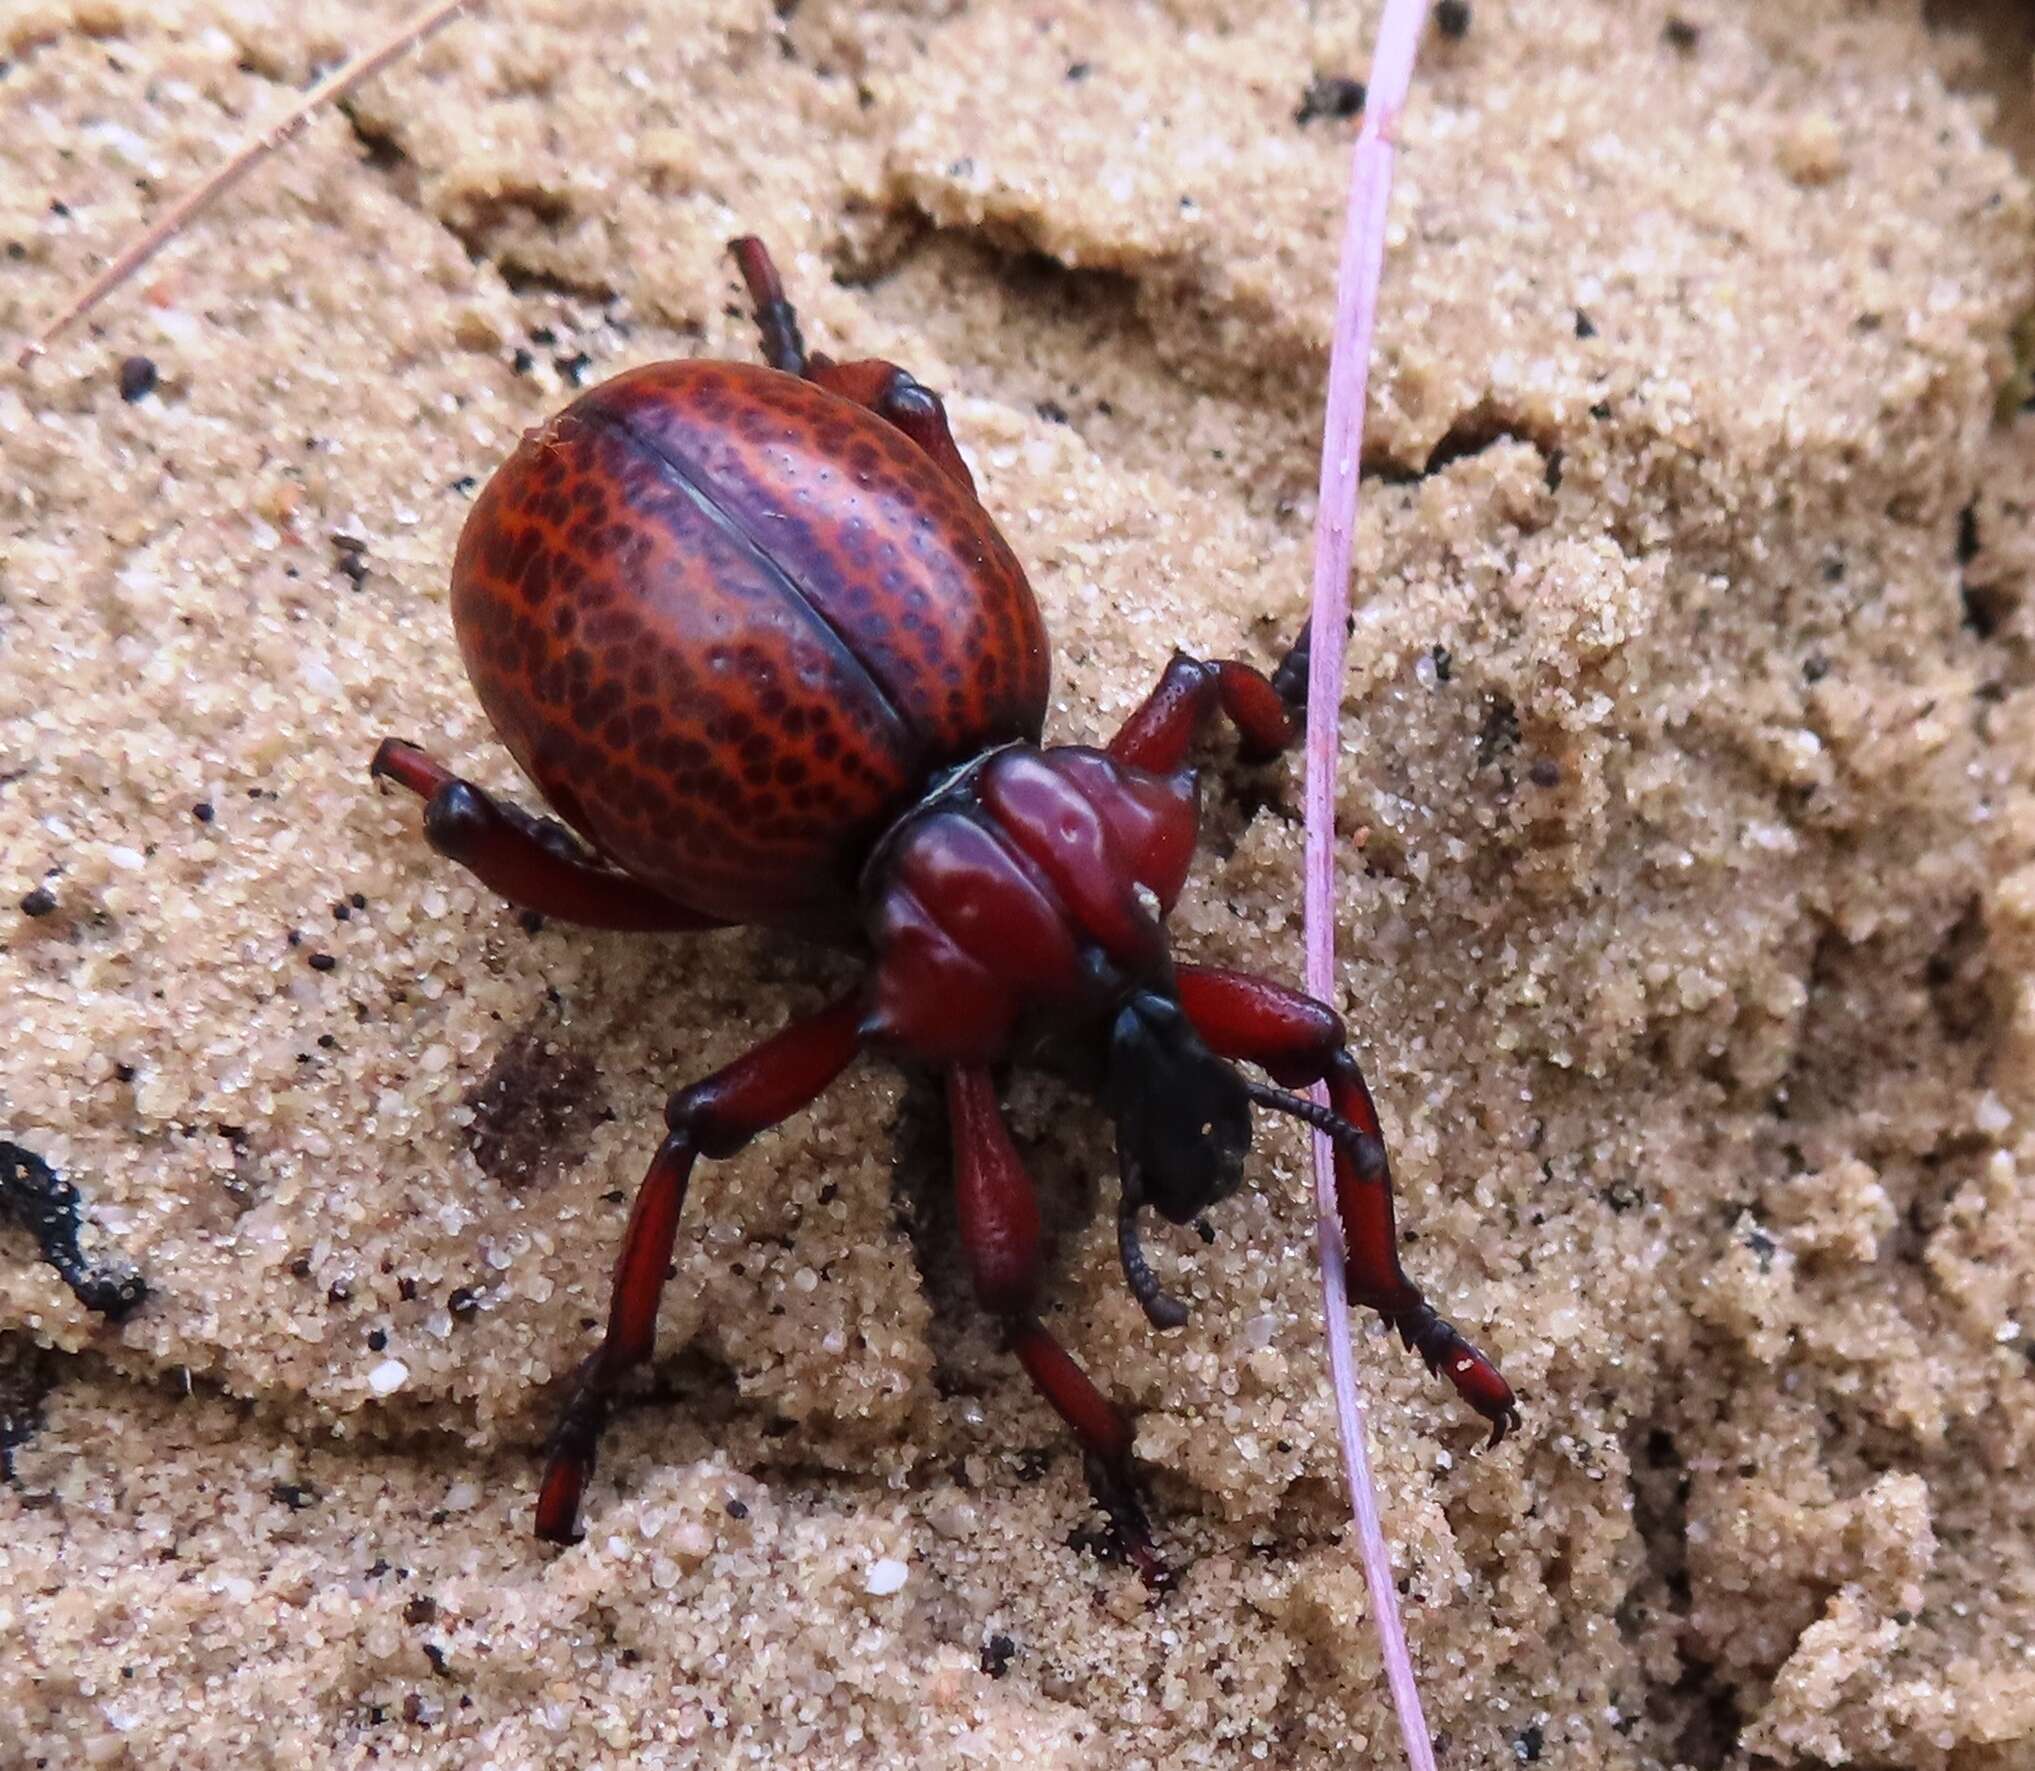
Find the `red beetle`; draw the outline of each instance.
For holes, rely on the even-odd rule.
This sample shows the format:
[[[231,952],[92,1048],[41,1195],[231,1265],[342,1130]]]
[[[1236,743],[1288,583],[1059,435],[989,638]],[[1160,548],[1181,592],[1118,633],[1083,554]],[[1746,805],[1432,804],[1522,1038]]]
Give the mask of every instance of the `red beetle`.
[[[941,1069],[950,1110],[960,1233],[978,1301],[1006,1322],[1017,1358],[1081,1443],[1098,1497],[1146,1578],[1164,1578],[1131,1483],[1132,1426],[1036,1318],[1042,1233],[1035,1194],[1002,1121],[991,1066],[1046,1039],[1075,1046],[1115,1121],[1121,1177],[1120,1246],[1127,1281],[1157,1327],[1185,1320],[1143,1261],[1135,1219],[1143,1204],[1185,1224],[1239,1186],[1256,1103],[1330,1132],[1354,1298],[1380,1313],[1502,1435],[1518,1421],[1513,1393],[1493,1364],[1432,1309],[1397,1261],[1390,1175],[1373,1103],[1333,1010],[1270,979],[1173,961],[1164,922],[1187,876],[1199,818],[1190,747],[1219,708],[1258,758],[1291,744],[1307,680],[1305,636],[1270,679],[1246,664],[1177,656],[1107,749],[1040,745],[1049,691],[1048,638],[1022,569],[977,497],[937,396],[893,364],[808,356],[768,252],[748,237],[734,243],[770,367],[688,360],[641,367],[593,389],[522,443],[478,497],[456,550],[451,603],[464,661],[490,719],[524,771],[581,840],[454,777],[411,743],[384,741],[372,770],[423,797],[428,841],[520,907],[592,926],[654,931],[771,923],[866,949],[867,982],[670,1099],[667,1126],[622,1239],[605,1339],[582,1367],[551,1446],[535,1520],[541,1536],[569,1542],[610,1401],[626,1372],[648,1358],[684,1193],[697,1157],[725,1157],[818,1097],[865,1044]],[[1285,1090],[1326,1081],[1330,1110]],[[1237,1060],[1263,1068],[1283,1089],[1244,1077]]]

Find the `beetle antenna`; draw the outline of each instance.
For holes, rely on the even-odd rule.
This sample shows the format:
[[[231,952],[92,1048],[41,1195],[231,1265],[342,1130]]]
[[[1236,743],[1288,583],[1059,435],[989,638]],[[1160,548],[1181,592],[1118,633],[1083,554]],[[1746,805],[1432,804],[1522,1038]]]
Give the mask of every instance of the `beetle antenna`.
[[[1387,1167],[1383,1141],[1308,1098],[1245,1077],[1244,1085],[1253,1103],[1303,1121],[1328,1136],[1350,1160],[1360,1181],[1375,1182],[1384,1179]]]
[[[1150,1266],[1140,1240],[1138,1214],[1144,1204],[1142,1184],[1137,1167],[1119,1151],[1122,1186],[1118,1216],[1118,1248],[1127,1285],[1154,1327],[1165,1331],[1182,1326],[1190,1315],[1188,1306],[1164,1290]]]
[[[24,345],[15,360],[23,368],[158,252],[206,205],[245,175],[256,164],[299,133],[318,110],[342,97],[481,0],[433,0],[361,55],[344,64],[311,88],[282,116],[249,136],[208,178],[186,194],[103,268],[43,330]]]

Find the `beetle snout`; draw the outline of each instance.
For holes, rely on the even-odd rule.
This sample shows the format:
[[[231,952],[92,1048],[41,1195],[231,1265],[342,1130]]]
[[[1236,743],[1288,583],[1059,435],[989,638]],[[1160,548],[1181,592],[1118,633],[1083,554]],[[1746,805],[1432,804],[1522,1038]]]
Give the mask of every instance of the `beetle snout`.
[[[1112,1028],[1107,1100],[1117,1123],[1120,1150],[1141,1178],[1143,1199],[1171,1221],[1185,1224],[1238,1190],[1252,1139],[1251,1105],[1242,1077],[1200,1040],[1176,1001],[1150,990],[1129,997]]]

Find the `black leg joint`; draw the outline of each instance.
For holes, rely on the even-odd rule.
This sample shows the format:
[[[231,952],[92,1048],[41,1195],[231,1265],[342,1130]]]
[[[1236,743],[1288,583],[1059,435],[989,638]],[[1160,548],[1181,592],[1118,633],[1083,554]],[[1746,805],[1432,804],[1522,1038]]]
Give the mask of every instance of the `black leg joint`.
[[[473,855],[486,835],[495,816],[495,808],[480,791],[462,780],[453,780],[442,787],[428,800],[424,815],[424,832],[433,849],[450,859],[463,862]]]
[[[1311,621],[1272,674],[1271,680],[1274,688],[1289,708],[1299,712],[1307,707],[1311,646]]]
[[[754,1134],[748,1130],[731,1127],[721,1122],[708,1086],[695,1085],[672,1096],[667,1105],[665,1115],[668,1130],[673,1138],[688,1142],[696,1154],[712,1160],[721,1160],[736,1154],[749,1143]]]
[[[902,420],[938,420],[943,416],[941,404],[937,396],[905,371],[898,370],[880,399],[880,414],[894,422]]]
[[[806,373],[807,363],[806,353],[793,306],[788,300],[780,298],[759,304],[755,311],[764,353],[769,366],[786,373],[801,377]]]

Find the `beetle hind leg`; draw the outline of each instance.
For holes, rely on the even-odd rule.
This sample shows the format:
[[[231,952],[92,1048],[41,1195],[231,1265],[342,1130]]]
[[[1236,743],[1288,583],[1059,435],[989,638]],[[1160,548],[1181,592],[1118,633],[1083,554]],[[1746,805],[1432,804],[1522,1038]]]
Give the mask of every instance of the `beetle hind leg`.
[[[425,836],[435,851],[460,864],[517,907],[590,927],[649,932],[690,931],[721,927],[723,923],[672,902],[625,875],[588,860],[577,841],[556,821],[535,817],[452,774],[415,745],[393,738],[382,741],[370,769],[375,780],[390,780],[425,799]]]
[[[741,236],[728,245],[750,295],[765,360],[772,368],[803,378],[807,373],[807,359],[793,306],[785,296],[782,281],[765,244],[756,236]]]
[[[974,498],[976,491],[972,475],[955,443],[940,396],[897,365],[876,358],[840,363],[818,352],[811,354],[807,375],[813,382],[872,411],[913,442],[941,470]]]

